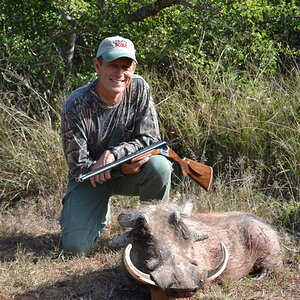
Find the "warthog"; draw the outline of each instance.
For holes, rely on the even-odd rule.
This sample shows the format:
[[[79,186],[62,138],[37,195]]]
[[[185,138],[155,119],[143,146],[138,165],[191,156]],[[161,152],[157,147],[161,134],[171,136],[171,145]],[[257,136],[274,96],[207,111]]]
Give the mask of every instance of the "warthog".
[[[129,277],[151,286],[152,299],[160,299],[189,298],[206,283],[215,279],[236,278],[246,275],[253,270],[260,270],[262,274],[266,274],[268,270],[281,264],[281,253],[278,235],[274,229],[257,216],[248,213],[238,212],[199,214],[191,212],[192,206],[189,202],[181,206],[169,204],[152,204],[143,206],[136,211],[121,213],[118,217],[118,221],[123,228],[132,229],[108,242],[110,247],[126,247],[122,262],[125,272]]]

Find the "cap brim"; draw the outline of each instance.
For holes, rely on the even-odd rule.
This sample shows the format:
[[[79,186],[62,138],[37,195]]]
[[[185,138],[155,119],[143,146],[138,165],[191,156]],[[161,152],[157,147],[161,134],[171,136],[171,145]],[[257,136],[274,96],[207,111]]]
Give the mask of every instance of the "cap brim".
[[[105,61],[110,62],[119,58],[123,57],[127,57],[133,59],[137,64],[137,61],[135,55],[136,54],[131,54],[126,52],[120,51],[109,51],[111,52],[104,53],[102,56]]]

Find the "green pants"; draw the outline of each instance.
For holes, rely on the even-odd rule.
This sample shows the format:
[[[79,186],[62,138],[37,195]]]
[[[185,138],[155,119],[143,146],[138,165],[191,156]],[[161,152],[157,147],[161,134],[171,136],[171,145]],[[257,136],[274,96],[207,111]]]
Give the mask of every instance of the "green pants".
[[[89,180],[81,183],[77,182],[73,179],[69,181],[67,194],[64,199],[61,217],[61,233],[62,237],[61,244],[62,249],[67,252],[85,254],[97,244],[100,234],[110,219],[110,214],[109,199],[111,195],[117,195],[140,196],[140,201],[154,200],[168,200],[171,182],[172,164],[165,157],[158,155],[154,155],[149,160],[141,169],[138,174],[122,176],[113,179],[103,184],[98,184],[94,189]]]

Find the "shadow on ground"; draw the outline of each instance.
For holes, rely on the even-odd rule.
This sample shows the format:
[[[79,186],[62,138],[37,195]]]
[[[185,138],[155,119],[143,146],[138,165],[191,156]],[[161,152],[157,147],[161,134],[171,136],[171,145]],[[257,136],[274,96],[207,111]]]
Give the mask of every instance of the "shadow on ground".
[[[48,300],[73,300],[77,299],[84,300],[146,300],[151,298],[148,289],[128,289],[124,281],[118,268],[109,268],[111,269],[101,270],[89,273],[84,276],[72,276],[67,280],[59,281],[52,285],[42,285],[35,289],[22,294],[15,295],[14,300],[35,300],[39,299]]]
[[[125,280],[119,267],[112,267],[114,268],[101,269],[89,272],[84,275],[70,275],[67,279],[59,280],[54,283],[48,284],[42,284],[31,290],[6,298],[2,298],[0,292],[0,300],[35,300],[39,299],[46,300],[119,300],[146,300],[151,298],[147,288],[143,288],[129,289],[125,282]],[[31,253],[33,256],[33,262],[40,257],[53,257],[53,253],[58,252],[59,238],[59,234],[48,234],[36,237],[24,234],[20,235],[7,237],[0,237],[0,262],[14,262],[17,258],[19,249],[26,253]]]
[[[4,262],[13,261],[16,259],[17,252],[21,249],[28,253],[32,253],[34,257],[49,256],[50,251],[51,253],[56,248],[58,248],[60,238],[58,234],[47,234],[35,237],[30,235],[24,234],[19,234],[19,235],[4,237],[0,237],[0,262]]]

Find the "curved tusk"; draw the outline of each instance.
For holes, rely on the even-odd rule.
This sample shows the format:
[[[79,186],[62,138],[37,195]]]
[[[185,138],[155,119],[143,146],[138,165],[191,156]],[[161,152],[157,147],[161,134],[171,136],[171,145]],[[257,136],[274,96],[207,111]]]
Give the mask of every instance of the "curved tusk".
[[[208,276],[206,280],[207,281],[211,281],[213,280],[222,274],[226,267],[228,262],[229,256],[227,247],[221,242],[220,244],[222,249],[222,258],[217,266],[212,270],[208,272]]]
[[[132,244],[128,244],[125,249],[123,259],[123,261],[127,270],[130,274],[132,276],[137,280],[143,283],[148,284],[153,286],[157,286],[157,285],[150,277],[150,275],[143,272],[136,268],[132,262],[130,258],[130,253],[132,246]]]

